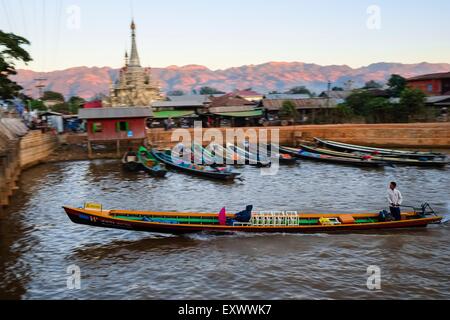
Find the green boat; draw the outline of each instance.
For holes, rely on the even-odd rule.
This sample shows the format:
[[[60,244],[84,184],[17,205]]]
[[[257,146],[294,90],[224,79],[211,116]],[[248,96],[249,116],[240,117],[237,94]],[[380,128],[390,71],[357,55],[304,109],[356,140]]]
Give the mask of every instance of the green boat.
[[[164,163],[162,163],[155,158],[145,147],[141,146],[138,151],[137,155],[138,161],[141,165],[143,169],[151,175],[157,177],[163,177],[167,174],[167,170]]]

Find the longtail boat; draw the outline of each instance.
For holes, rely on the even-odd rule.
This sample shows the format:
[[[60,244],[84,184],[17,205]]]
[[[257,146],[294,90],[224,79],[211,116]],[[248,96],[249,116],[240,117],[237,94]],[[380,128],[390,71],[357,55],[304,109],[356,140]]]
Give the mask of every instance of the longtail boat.
[[[136,152],[132,151],[127,151],[122,157],[121,161],[122,165],[122,166],[126,171],[135,172],[141,170],[142,168],[141,164],[138,159]]]
[[[280,164],[293,165],[299,163],[299,159],[287,153],[280,152],[279,145],[273,144],[269,144],[259,143],[259,149],[267,150],[269,158],[272,159],[277,159]],[[252,148],[256,148],[256,145],[255,147]],[[251,148],[250,151],[252,150]]]
[[[426,203],[415,212],[402,213],[400,221],[392,221],[385,210],[378,213],[348,214],[307,214],[295,212],[266,212],[254,213],[249,205],[244,211],[236,213],[226,213],[224,209],[219,213],[193,213],[138,211],[120,210],[104,210],[100,204],[87,204],[84,208],[63,207],[71,221],[75,223],[99,227],[152,232],[178,234],[202,232],[206,231],[215,232],[281,233],[330,233],[339,232],[348,233],[366,230],[377,230],[424,227],[430,224],[440,223],[442,219]]]
[[[167,174],[167,170],[164,164],[157,160],[145,147],[141,146],[138,151],[137,156],[138,160],[141,164],[143,170],[147,172],[151,175],[157,177],[163,177]]]
[[[340,157],[356,159],[366,159],[369,157],[373,160],[379,161],[383,161],[390,164],[411,166],[430,167],[441,167],[445,166],[449,164],[449,160],[439,160],[426,158],[422,159],[399,158],[384,156],[380,156],[357,153],[342,152],[323,148],[301,145],[301,148],[306,151],[326,155]]]
[[[226,148],[225,148],[221,145],[216,143],[212,143],[211,145],[212,149],[210,152],[214,152],[215,156],[223,157],[225,163],[231,165],[233,165],[237,167],[244,166],[245,162],[239,155],[239,154],[230,149]]]
[[[339,151],[356,152],[360,152],[377,155],[381,155],[393,157],[402,157],[414,159],[431,159],[440,158],[444,160],[447,156],[441,153],[426,152],[414,151],[409,151],[388,149],[378,148],[356,145],[349,144],[333,141],[328,140],[324,140],[317,138],[313,139],[321,146],[325,146],[328,148]]]
[[[231,181],[241,174],[239,173],[233,172],[227,167],[219,167],[199,165],[189,162],[184,161],[181,159],[173,158],[170,153],[170,151],[164,152],[153,149],[151,152],[155,158],[159,161],[163,162],[165,165],[178,171],[198,176],[214,179]]]
[[[227,164],[226,159],[225,157],[221,157],[220,155],[214,154],[210,151],[203,147],[202,145],[195,143],[191,145],[191,152],[193,153],[194,159],[196,159],[200,160],[203,164],[208,165],[223,165]]]
[[[241,158],[239,163],[242,164],[246,164],[261,167],[269,167],[271,166],[271,162],[269,158],[265,157],[261,157],[260,155],[253,153],[250,152],[230,143],[227,143],[227,149],[238,154],[240,158]]]
[[[280,147],[280,151],[290,154],[295,157],[308,160],[329,163],[351,166],[366,167],[373,167],[377,168],[386,166],[387,164],[386,162],[373,160],[369,158],[365,159],[355,159],[343,157],[333,156],[315,153],[306,151],[302,149],[293,148],[287,147]]]

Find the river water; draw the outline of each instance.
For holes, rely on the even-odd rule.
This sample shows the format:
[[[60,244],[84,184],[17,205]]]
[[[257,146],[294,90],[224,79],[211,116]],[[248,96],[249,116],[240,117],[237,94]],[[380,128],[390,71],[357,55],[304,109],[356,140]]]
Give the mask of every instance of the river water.
[[[124,173],[118,161],[98,160],[40,165],[24,172],[11,206],[0,213],[0,298],[19,299],[349,299],[420,299],[450,298],[450,229],[448,224],[434,225],[422,230],[408,230],[346,235],[283,235],[242,234],[224,235],[198,234],[182,236],[163,235],[97,228],[73,224],[64,213],[62,205],[81,206],[84,201],[101,202],[105,208],[172,211],[218,211],[225,205],[229,211],[244,209],[247,204],[253,204],[257,210],[300,210],[308,212],[355,212],[378,211],[386,207],[386,191],[389,180],[397,181],[407,204],[416,205],[423,201],[429,201],[436,211],[450,218],[450,169],[427,169],[404,167],[377,169],[365,169],[314,163],[305,161],[298,166],[283,167],[276,176],[261,176],[259,169],[250,167],[241,169],[244,179],[230,184],[171,173],[162,181],[143,174]],[[381,272],[381,290],[368,290],[368,266],[378,266]],[[81,274],[80,289],[69,289],[67,267],[79,266]]]

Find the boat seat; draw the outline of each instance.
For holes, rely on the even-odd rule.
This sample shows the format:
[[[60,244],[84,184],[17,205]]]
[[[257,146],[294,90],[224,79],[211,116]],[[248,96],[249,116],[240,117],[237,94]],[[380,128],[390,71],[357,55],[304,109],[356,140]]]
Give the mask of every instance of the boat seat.
[[[341,215],[340,214],[339,219],[342,224],[354,224],[355,222],[355,220],[352,215],[348,214],[346,215]]]

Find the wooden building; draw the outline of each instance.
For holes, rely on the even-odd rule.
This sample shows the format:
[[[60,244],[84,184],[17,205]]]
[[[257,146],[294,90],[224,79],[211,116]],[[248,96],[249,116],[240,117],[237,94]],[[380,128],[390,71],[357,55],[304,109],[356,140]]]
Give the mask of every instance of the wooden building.
[[[445,73],[438,73],[419,76],[407,79],[407,83],[409,87],[419,89],[429,96],[437,96],[450,95],[450,72]]]
[[[209,126],[221,127],[228,126],[236,127],[255,126],[264,115],[262,110],[257,103],[235,95],[233,93],[218,97],[211,98],[211,102],[203,116],[206,120]]]
[[[321,98],[293,99],[266,99],[268,98],[262,100],[261,105],[266,113],[266,117],[269,122],[275,122],[280,121],[284,123],[283,125],[287,125],[280,114],[280,112],[283,108],[283,104],[287,101],[291,102],[298,112],[299,116],[298,121],[302,123],[314,123],[319,114],[326,117],[330,109],[336,108],[338,103],[337,99]]]
[[[148,107],[124,107],[122,108],[103,108],[81,109],[79,112],[79,118],[86,121],[86,129],[88,137],[88,148],[90,156],[92,152],[92,143],[111,142],[116,142],[117,149],[117,153],[120,154],[120,145],[122,141],[146,140],[146,122],[148,118],[152,116],[152,110]]]

